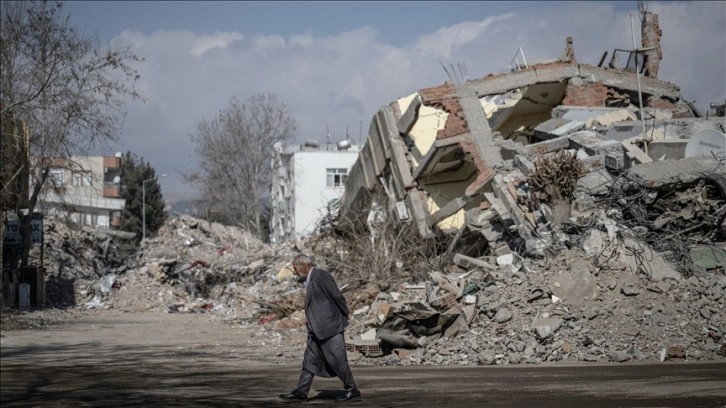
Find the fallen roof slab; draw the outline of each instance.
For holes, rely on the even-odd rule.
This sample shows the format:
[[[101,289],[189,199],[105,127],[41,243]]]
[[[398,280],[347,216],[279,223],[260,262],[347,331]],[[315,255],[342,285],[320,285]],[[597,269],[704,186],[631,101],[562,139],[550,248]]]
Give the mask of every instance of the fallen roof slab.
[[[659,188],[686,183],[691,183],[698,180],[711,173],[717,173],[726,176],[726,170],[716,159],[706,156],[697,156],[680,160],[657,161],[633,166],[630,170],[631,174],[636,175],[647,181],[648,185],[653,188]]]

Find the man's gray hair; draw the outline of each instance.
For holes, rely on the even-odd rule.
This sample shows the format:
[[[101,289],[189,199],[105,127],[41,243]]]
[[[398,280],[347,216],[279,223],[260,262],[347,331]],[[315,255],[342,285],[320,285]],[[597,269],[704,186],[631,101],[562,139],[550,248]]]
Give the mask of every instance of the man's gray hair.
[[[308,255],[302,254],[296,255],[292,262],[293,266],[314,266],[313,263],[312,259]]]

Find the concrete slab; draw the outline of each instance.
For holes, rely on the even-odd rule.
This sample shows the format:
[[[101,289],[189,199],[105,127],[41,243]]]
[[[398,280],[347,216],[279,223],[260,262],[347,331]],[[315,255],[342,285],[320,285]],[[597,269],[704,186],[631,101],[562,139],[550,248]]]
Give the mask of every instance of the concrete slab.
[[[648,154],[653,160],[657,160],[663,157],[667,160],[677,160],[685,158],[685,147],[689,140],[690,139],[664,139],[662,140],[654,140],[648,144]]]
[[[703,156],[676,160],[657,161],[650,163],[633,166],[629,172],[647,181],[649,186],[656,188],[666,188],[671,185],[675,185],[681,183],[687,183],[696,181],[706,175],[715,172],[726,176],[726,170],[716,159]]]
[[[644,163],[649,163],[653,161],[646,153],[637,146],[633,144],[631,140],[622,141],[622,145],[625,150],[628,157],[636,161],[641,164]]]
[[[429,218],[427,222],[429,227],[431,227],[441,221],[454,214],[466,205],[468,200],[463,197],[459,197],[451,201],[446,204],[433,214]]]
[[[546,121],[538,125],[534,130],[535,136],[540,140],[547,140],[563,136],[575,131],[583,129],[586,123],[563,118],[555,118]]]
[[[612,123],[605,135],[605,139],[616,140],[621,142],[642,135],[641,126],[641,122],[627,121]],[[646,129],[649,129],[648,125],[646,125]]]
[[[608,152],[617,148],[621,148],[620,143],[616,141],[605,139],[600,133],[588,130],[583,130],[568,135],[570,142],[570,147],[577,149],[584,149],[588,155],[594,155]]]
[[[630,250],[620,252],[619,260],[630,267],[632,271],[636,271],[641,270],[653,280],[658,281],[669,280],[682,281],[682,275],[677,271],[647,244],[636,241],[630,238],[626,238],[623,245]],[[642,254],[640,257],[634,254]]]
[[[532,144],[524,147],[520,150],[520,154],[536,155],[540,155],[560,150],[569,148],[570,143],[570,139],[566,136],[562,136],[557,138]]]
[[[604,169],[600,169],[589,172],[579,179],[577,184],[577,188],[586,191],[591,195],[601,195],[607,193],[613,181],[613,177]]]
[[[415,123],[417,119],[419,109],[422,104],[422,99],[420,94],[416,94],[406,110],[401,116],[397,124],[399,131],[405,134],[409,132]]]

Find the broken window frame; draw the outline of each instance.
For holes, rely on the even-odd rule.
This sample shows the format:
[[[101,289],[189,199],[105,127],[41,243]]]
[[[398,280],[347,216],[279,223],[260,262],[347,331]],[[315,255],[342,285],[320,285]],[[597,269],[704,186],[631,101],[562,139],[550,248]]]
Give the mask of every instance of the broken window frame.
[[[615,69],[619,69],[621,70],[635,73],[637,68],[639,73],[643,73],[645,68],[645,51],[632,50],[618,49],[614,49],[609,65]],[[615,61],[619,61],[618,54],[627,53],[628,55],[625,66],[614,66]]]

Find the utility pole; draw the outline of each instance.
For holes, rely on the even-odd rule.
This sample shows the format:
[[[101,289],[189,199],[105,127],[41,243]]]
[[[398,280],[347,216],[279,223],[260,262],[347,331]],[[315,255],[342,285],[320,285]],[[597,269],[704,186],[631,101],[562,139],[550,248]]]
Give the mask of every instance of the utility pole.
[[[631,13],[630,15],[631,34],[633,46],[633,50],[635,61],[635,69],[637,85],[638,89],[639,105],[639,112],[641,125],[642,137],[644,144],[644,151],[647,155],[648,149],[648,142],[646,132],[644,116],[643,111],[643,103],[641,87],[639,67],[638,66],[638,57],[641,51],[648,50],[643,48],[638,48],[635,39],[633,23],[633,16]]]

